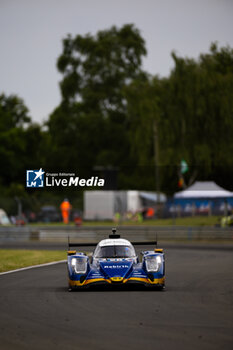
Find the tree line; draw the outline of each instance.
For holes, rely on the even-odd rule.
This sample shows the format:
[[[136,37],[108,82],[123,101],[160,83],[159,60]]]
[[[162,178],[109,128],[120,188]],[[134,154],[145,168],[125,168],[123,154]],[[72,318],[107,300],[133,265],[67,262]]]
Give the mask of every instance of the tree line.
[[[146,53],[146,44],[139,31],[134,25],[127,24],[119,28],[114,27],[98,32],[94,35],[74,36],[68,35],[63,41],[63,49],[57,61],[57,68],[61,75],[60,87],[61,95],[61,102],[48,117],[44,125],[34,124],[24,103],[18,96],[1,94],[0,99],[0,155],[1,163],[0,186],[4,195],[26,195],[25,186],[25,170],[43,168],[47,171],[76,171],[84,176],[91,176],[94,172],[107,173],[107,169],[114,170],[117,175],[117,189],[160,190],[170,195],[178,190],[178,175],[181,158],[187,162],[189,169],[185,176],[185,183],[195,180],[213,180],[229,190],[233,190],[232,178],[233,172],[233,50],[228,46],[219,48],[217,43],[212,43],[207,53],[200,54],[198,59],[179,57],[176,53],[172,52],[174,66],[168,77],[163,78],[149,74],[142,69],[142,60]]]

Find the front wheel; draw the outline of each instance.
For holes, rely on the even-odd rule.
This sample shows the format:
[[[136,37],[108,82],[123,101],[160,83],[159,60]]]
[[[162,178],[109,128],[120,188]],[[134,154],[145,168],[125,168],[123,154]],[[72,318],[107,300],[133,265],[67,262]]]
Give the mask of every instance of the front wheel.
[[[157,289],[157,290],[161,291],[165,291],[165,285],[160,285],[162,286],[158,286]]]

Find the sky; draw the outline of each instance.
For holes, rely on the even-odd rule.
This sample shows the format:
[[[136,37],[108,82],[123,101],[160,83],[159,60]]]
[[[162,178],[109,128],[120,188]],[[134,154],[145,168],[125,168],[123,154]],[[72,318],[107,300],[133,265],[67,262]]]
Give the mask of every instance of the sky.
[[[39,0],[0,0],[0,93],[15,94],[22,98],[29,109],[30,115],[33,121],[42,123],[61,101],[59,86],[59,82],[63,77],[57,72],[56,63],[57,59],[62,52],[62,40],[69,33],[74,36],[78,34],[83,35],[90,33],[94,35],[97,31],[107,29],[114,25],[120,27],[127,23],[133,23],[139,30],[146,43],[147,55],[143,62],[143,68],[152,75],[168,76],[173,66],[171,51],[175,51],[179,56],[197,58],[200,53],[208,52],[211,42],[217,41],[220,46],[233,46],[233,0]]]

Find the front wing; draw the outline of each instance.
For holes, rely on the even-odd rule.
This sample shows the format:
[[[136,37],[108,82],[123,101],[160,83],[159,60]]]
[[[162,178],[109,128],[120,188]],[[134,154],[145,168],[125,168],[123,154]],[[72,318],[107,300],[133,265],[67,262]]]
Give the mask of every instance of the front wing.
[[[153,273],[149,273],[145,271],[140,263],[136,265],[131,273],[124,277],[113,277],[105,276],[98,268],[90,266],[89,270],[85,275],[72,274],[70,270],[68,276],[68,284],[71,289],[88,287],[92,285],[117,285],[138,284],[142,284],[146,286],[150,286],[163,287],[165,284],[164,267],[158,272]]]
[[[82,288],[87,287],[91,285],[118,285],[123,284],[123,285],[135,283],[136,284],[142,284],[146,286],[154,286],[163,287],[165,284],[165,277],[154,279],[153,281],[148,278],[142,278],[130,277],[132,278],[128,278],[121,280],[123,281],[113,281],[113,279],[101,278],[89,278],[85,279],[82,283],[80,280],[73,280],[69,278],[69,287],[74,288]]]

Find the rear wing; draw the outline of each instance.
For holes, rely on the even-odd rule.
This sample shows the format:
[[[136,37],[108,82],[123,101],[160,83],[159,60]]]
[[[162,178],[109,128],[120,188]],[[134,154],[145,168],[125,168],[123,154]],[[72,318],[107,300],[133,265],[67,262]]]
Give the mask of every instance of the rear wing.
[[[85,243],[81,242],[83,243],[72,243],[68,242],[68,249],[74,247],[92,247],[97,246],[98,242]],[[132,245],[156,245],[157,247],[157,241],[137,241],[135,242],[131,242]]]
[[[68,251],[70,251],[70,248],[77,247],[93,247],[97,246],[98,242],[88,242],[84,243],[84,242],[71,243],[68,236]],[[156,240],[152,241],[140,241],[132,242],[130,243],[134,246],[146,245],[155,245],[157,249],[157,233],[156,235]],[[120,238],[120,235],[118,234],[116,234],[116,228],[113,228],[112,230],[112,234],[109,235],[109,238],[116,239]]]

